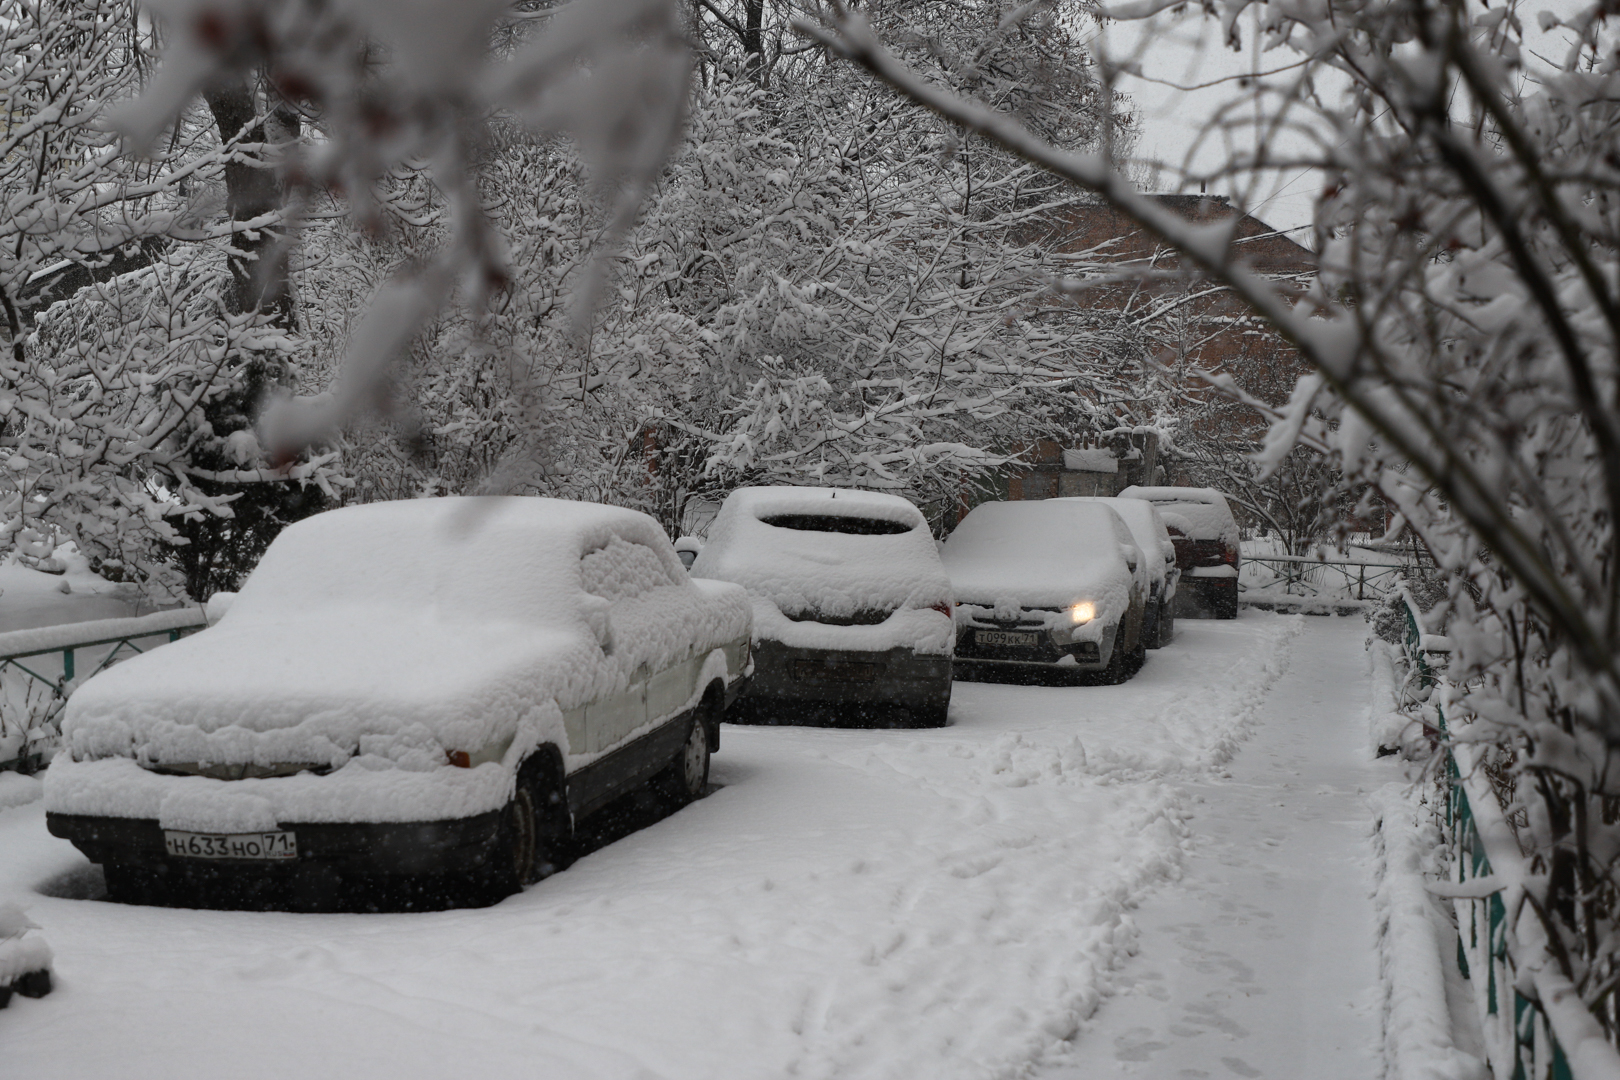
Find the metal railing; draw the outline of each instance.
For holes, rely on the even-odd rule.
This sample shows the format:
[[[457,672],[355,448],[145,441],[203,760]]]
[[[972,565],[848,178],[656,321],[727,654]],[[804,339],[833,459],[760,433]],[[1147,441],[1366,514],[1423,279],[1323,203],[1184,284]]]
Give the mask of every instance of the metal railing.
[[[1484,746],[1450,737],[1445,709],[1453,701],[1454,687],[1445,673],[1450,641],[1426,631],[1421,611],[1405,588],[1400,588],[1406,619],[1404,650],[1420,690],[1434,708],[1437,732],[1446,754],[1445,836],[1450,852],[1450,881],[1434,891],[1451,896],[1458,928],[1457,968],[1475,986],[1475,1003],[1488,1064],[1495,1080],[1581,1080],[1620,1073],[1620,1057],[1603,1036],[1597,1021],[1553,963],[1525,965],[1515,953],[1528,951],[1547,961],[1541,924],[1519,899],[1529,876],[1518,840],[1485,767]],[[1572,1069],[1564,1044],[1581,1046],[1584,1076]]]
[[[1271,571],[1277,580],[1265,583],[1245,582],[1251,588],[1274,589],[1280,585],[1285,594],[1306,597],[1342,598],[1367,599],[1384,599],[1398,590],[1402,571],[1410,569],[1410,564],[1390,562],[1362,562],[1320,559],[1308,556],[1272,555],[1246,555],[1242,559],[1244,567],[1259,566]]]
[[[0,633],[0,694],[7,695],[8,703],[15,701],[14,687],[3,678],[12,671],[25,677],[21,711],[29,714],[29,720],[12,724],[0,717],[0,770],[25,768],[36,754],[37,732],[32,729],[52,721],[76,684],[122,659],[176,639],[208,624],[202,608],[186,608],[134,617],[88,621]],[[43,688],[46,693],[36,718],[28,706],[30,688]],[[82,676],[79,670],[79,652],[94,649],[99,650]],[[60,675],[48,672],[60,654]],[[21,729],[8,735],[8,729],[15,726]]]

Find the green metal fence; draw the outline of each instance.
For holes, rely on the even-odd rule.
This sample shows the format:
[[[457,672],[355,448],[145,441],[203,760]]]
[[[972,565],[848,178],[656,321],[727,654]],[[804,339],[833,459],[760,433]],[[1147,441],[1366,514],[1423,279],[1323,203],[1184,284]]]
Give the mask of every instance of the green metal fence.
[[[39,747],[38,728],[51,725],[74,686],[116,662],[208,625],[201,608],[187,608],[128,618],[91,621],[0,633],[0,690],[14,713],[23,713],[23,719],[8,722],[0,715],[0,770],[28,768],[38,764]],[[80,665],[81,653],[90,652],[87,665]],[[17,686],[18,675],[25,685]]]
[[[1452,690],[1441,661],[1450,644],[1425,632],[1422,613],[1403,587],[1406,621],[1405,652],[1420,689],[1434,707],[1446,763],[1446,835],[1451,857],[1451,884],[1458,931],[1457,964],[1461,974],[1472,982],[1489,1065],[1495,1080],[1577,1080],[1540,1000],[1521,993],[1527,984],[1511,949],[1507,893],[1518,894],[1525,873],[1517,842],[1475,746],[1449,739],[1445,711]]]

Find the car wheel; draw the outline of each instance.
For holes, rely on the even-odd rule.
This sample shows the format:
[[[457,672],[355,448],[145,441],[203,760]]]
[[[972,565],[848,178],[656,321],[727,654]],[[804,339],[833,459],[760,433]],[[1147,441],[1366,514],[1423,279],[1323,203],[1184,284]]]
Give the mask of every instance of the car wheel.
[[[1101,673],[1098,681],[1106,686],[1124,683],[1135,673],[1132,663],[1134,656],[1133,652],[1123,647],[1124,643],[1116,638],[1109,661]]]
[[[1139,672],[1145,664],[1147,657],[1147,644],[1145,638],[1139,637],[1137,644],[1129,656],[1128,663],[1129,676],[1133,676]]]
[[[656,777],[654,783],[658,793],[675,806],[684,805],[701,796],[707,784],[710,765],[710,746],[704,717],[695,712],[690,720],[687,736],[680,750],[663,772]]]
[[[497,841],[495,865],[498,889],[509,894],[536,880],[535,871],[537,860],[539,818],[532,786],[521,779],[503,813]]]
[[[1165,603],[1162,608],[1159,617],[1156,635],[1157,639],[1156,647],[1163,648],[1172,643],[1174,636],[1174,618],[1173,603]]]

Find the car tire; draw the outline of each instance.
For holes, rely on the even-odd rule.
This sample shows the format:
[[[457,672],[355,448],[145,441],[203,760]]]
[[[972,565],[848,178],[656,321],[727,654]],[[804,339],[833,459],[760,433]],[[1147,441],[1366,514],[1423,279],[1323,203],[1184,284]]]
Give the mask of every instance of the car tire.
[[[567,867],[569,863],[571,833],[566,813],[566,802],[558,784],[548,781],[544,769],[527,765],[520,771],[513,797],[503,812],[497,835],[495,854],[491,862],[492,875],[491,888],[496,901]]]
[[[493,876],[492,887],[497,896],[510,895],[535,880],[534,874],[538,853],[539,815],[531,785],[524,783],[521,777],[512,797],[503,811],[497,835],[496,850],[492,863]]]
[[[1163,603],[1156,628],[1156,642],[1154,647],[1159,648],[1165,647],[1172,643],[1174,638],[1174,601]]]
[[[1109,661],[1097,678],[1100,683],[1106,685],[1117,685],[1128,681],[1135,672],[1133,665],[1134,652],[1123,647],[1123,642],[1116,639]]]
[[[683,806],[700,797],[707,786],[711,753],[705,718],[700,712],[694,712],[690,718],[686,737],[680,749],[666,768],[654,778],[653,785],[656,791],[666,802],[675,807]]]

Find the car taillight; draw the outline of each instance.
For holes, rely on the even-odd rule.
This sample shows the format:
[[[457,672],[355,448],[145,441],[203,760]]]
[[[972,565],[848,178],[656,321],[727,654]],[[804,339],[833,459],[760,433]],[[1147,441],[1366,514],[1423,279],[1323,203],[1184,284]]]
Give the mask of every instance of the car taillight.
[[[1222,555],[1223,561],[1228,564],[1236,565],[1238,558],[1238,553],[1236,549],[1232,548],[1225,548]]]
[[[459,750],[452,750],[446,752],[448,763],[452,766],[462,768],[471,768],[470,754],[468,752]]]
[[[929,609],[940,613],[948,618],[953,617],[953,613],[952,604],[945,602],[940,602],[932,605],[931,604]]]

